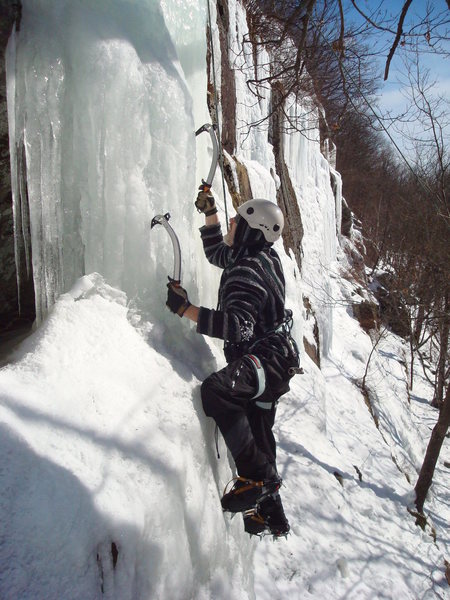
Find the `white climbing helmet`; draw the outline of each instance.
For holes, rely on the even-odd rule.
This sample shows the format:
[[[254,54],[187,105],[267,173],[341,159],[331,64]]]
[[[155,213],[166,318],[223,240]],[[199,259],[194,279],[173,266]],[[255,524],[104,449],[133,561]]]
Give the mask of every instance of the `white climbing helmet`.
[[[238,207],[237,212],[248,224],[250,228],[261,230],[267,242],[273,243],[280,238],[284,225],[284,219],[283,214],[279,207],[271,201],[264,199],[252,199],[244,203]]]

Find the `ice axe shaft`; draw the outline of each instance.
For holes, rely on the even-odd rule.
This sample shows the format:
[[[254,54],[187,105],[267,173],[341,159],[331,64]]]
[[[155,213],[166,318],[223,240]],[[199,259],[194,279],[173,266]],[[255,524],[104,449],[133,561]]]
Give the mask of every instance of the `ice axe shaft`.
[[[173,247],[174,259],[174,264],[172,282],[179,285],[181,282],[181,251],[179,241],[177,236],[174,230],[170,224],[169,225],[170,213],[163,214],[165,215],[159,214],[154,217],[151,222],[151,229],[158,224],[162,225],[168,233],[171,239]]]
[[[196,137],[197,136],[204,132],[209,132],[213,147],[213,155],[211,164],[209,172],[206,180],[202,180],[202,185],[201,187],[202,191],[209,191],[211,188],[218,162],[219,156],[219,147],[217,138],[216,133],[216,126],[208,123],[206,123],[199,128],[195,133]]]

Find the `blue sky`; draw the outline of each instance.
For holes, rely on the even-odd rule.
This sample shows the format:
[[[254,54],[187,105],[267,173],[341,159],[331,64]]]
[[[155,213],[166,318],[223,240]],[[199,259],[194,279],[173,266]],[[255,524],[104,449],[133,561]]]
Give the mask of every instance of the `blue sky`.
[[[382,48],[383,52],[379,59],[379,67],[380,95],[378,103],[378,112],[383,113],[399,114],[406,105],[404,93],[406,69],[404,61],[405,53],[404,49],[399,46],[391,62],[388,81],[383,82],[383,77],[387,55],[395,36],[379,32],[374,39],[374,47]],[[429,51],[425,40],[421,36],[423,50],[420,54],[420,66],[430,70],[430,76],[435,82],[433,93],[442,95],[450,100],[450,68],[449,59]],[[405,22],[404,30],[407,30],[411,22],[416,23],[422,20],[428,9],[435,15],[441,14],[442,17],[450,19],[450,11],[447,6],[446,0],[413,0],[408,12]],[[393,17],[396,24],[405,0],[356,0],[358,6],[363,12],[372,16],[377,7],[381,6],[387,15]],[[355,19],[357,23],[363,23],[362,19],[351,5],[350,0],[345,1],[350,10],[347,14],[347,21],[351,17]],[[397,143],[404,149],[402,135],[398,133],[395,137]],[[450,29],[448,25],[440,30],[441,35],[446,33],[448,39]],[[442,46],[450,54],[450,41],[443,44]],[[431,44],[436,40],[432,37]]]
[[[411,23],[416,23],[422,20],[427,11],[427,7],[431,7],[434,15],[440,14],[445,17],[446,12],[450,24],[450,11],[447,6],[446,0],[413,0],[406,17],[404,29],[406,30]],[[374,11],[381,6],[386,15],[395,19],[396,24],[405,0],[355,0],[358,7],[365,13],[375,18]],[[449,60],[430,51],[421,55],[421,60],[425,66],[432,68],[434,74],[439,81],[450,81],[450,67]],[[378,49],[383,49],[383,53],[380,57],[380,72],[381,80],[384,71],[385,61],[390,48],[394,40],[394,36],[387,33],[377,32],[372,41]],[[389,88],[393,86],[396,79],[404,70],[402,58],[402,49],[399,45],[391,63],[389,78],[386,84],[385,94],[389,92]],[[350,0],[346,0],[345,5],[350,9],[346,17],[348,21],[352,20],[359,24],[363,23],[363,19],[351,5]],[[443,47],[450,53],[450,44],[448,41]],[[450,37],[450,26],[446,26],[447,37]],[[425,42],[423,46],[424,51],[427,46]],[[444,34],[444,27],[439,31]],[[431,38],[431,42],[436,41]]]

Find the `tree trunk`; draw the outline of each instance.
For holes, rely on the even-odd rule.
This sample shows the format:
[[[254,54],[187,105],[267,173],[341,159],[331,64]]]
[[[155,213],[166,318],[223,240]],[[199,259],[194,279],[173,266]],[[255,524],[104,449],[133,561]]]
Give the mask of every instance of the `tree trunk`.
[[[414,331],[414,342],[416,347],[419,347],[420,339],[422,332],[424,324],[425,316],[425,308],[422,299],[419,304],[418,310],[415,322]]]
[[[450,384],[447,388],[446,395],[436,424],[433,429],[424,460],[415,488],[416,496],[416,506],[419,513],[423,513],[423,507],[428,492],[431,485],[435,468],[445,436],[448,430],[450,423]]]
[[[443,317],[440,329],[440,348],[437,373],[435,390],[432,405],[438,408],[442,408],[443,400],[448,351],[450,318],[449,315],[449,296],[447,291],[443,304]]]
[[[410,349],[410,371],[409,390],[411,390],[412,392],[414,381],[414,366],[415,350],[417,346],[414,339],[413,340],[413,335],[409,335]],[[409,398],[409,393],[408,396]]]

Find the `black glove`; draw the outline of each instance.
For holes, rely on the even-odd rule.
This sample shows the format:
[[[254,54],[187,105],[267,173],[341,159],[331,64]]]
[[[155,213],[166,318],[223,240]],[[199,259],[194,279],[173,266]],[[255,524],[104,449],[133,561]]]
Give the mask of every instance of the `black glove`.
[[[171,280],[167,285],[168,289],[168,294],[167,298],[166,305],[174,314],[178,314],[181,318],[187,309],[191,304],[188,299],[187,291],[179,284]]]
[[[198,193],[195,205],[198,211],[205,214],[205,216],[210,216],[218,212],[216,207],[215,200],[210,191],[205,191],[201,185],[200,190],[202,190]]]

